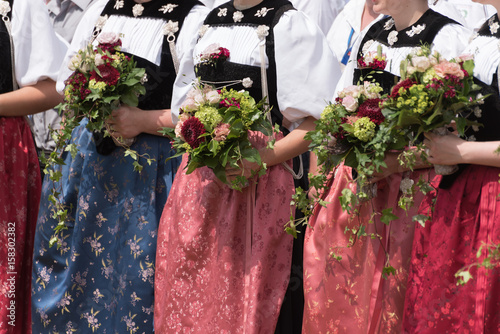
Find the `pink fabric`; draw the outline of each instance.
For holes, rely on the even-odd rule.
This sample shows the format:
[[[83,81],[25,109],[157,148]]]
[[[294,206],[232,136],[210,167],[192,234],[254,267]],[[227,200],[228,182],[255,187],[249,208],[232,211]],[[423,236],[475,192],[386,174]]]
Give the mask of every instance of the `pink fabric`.
[[[41,179],[39,169],[38,159],[30,130],[23,117],[0,117],[0,278],[0,334],[31,334],[31,269],[33,249],[33,242],[41,191]],[[9,252],[9,247],[15,243],[15,252]],[[16,309],[12,311],[8,309],[12,304]]]
[[[343,211],[338,200],[344,188],[357,189],[352,181],[352,169],[341,165],[336,173],[335,178],[324,198],[330,204],[319,209],[310,220],[311,229],[306,232],[304,255],[304,276],[305,304],[303,334],[350,333],[401,333],[404,298],[413,236],[414,224],[411,217],[417,213],[418,204],[406,212],[398,207],[398,201],[401,194],[399,187],[403,174],[394,174],[378,183],[378,194],[374,199],[361,205],[357,214],[349,214]],[[373,213],[389,207],[395,208],[392,212],[400,218],[386,225],[381,222],[378,215]],[[356,237],[350,232],[345,232],[346,227],[359,229],[363,225],[368,236]],[[422,170],[411,173],[411,178],[416,182],[421,177],[430,177],[431,170]],[[387,262],[397,270],[395,274],[383,279],[382,271]],[[423,195],[417,193],[414,198],[417,204],[423,199]],[[339,262],[333,255],[343,256]],[[380,238],[371,238],[371,234]]]
[[[289,278],[293,238],[284,232],[284,227],[291,214],[290,202],[294,189],[292,176],[280,165],[270,167],[266,174],[240,192],[232,190],[215,178],[213,172],[207,168],[201,168],[188,175],[184,171],[186,156],[177,174],[160,222],[156,263],[155,290],[155,333],[232,333],[273,333],[287,286]],[[265,138],[253,136],[255,147],[263,147]]]
[[[455,181],[450,189],[438,189],[436,193],[428,196],[421,206],[420,213],[432,216],[425,227],[416,226],[406,300],[404,323],[405,333],[500,333],[500,268],[488,270],[472,268],[471,272],[473,279],[463,286],[457,286],[455,273],[463,267],[484,259],[484,251],[482,257],[477,259],[476,255],[479,248],[483,243],[494,244],[500,243],[500,175],[500,168],[480,166],[469,166]],[[433,200],[436,200],[433,213],[431,209]],[[436,185],[441,180],[436,178]]]

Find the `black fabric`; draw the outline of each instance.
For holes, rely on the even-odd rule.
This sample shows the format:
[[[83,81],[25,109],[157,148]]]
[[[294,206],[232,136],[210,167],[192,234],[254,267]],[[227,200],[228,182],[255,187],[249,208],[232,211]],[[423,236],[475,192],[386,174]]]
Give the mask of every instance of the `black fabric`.
[[[477,33],[479,36],[496,37],[494,38],[500,39],[500,29],[497,29],[495,33],[490,30],[490,23],[495,23],[493,22],[499,23],[499,21],[498,14],[496,13],[485,22],[478,31]]]
[[[2,65],[0,68],[0,94],[13,91],[12,63],[11,47],[10,38],[5,22],[1,19],[0,26],[0,62]],[[13,0],[8,0],[11,9],[13,5]],[[10,20],[12,9],[7,15]]]
[[[173,86],[176,76],[173,60],[168,41],[165,35],[163,42],[161,54],[161,62],[159,66],[143,58],[123,52],[133,58],[139,68],[146,68],[147,80],[144,84],[146,90],[146,94],[140,97],[138,108],[145,110],[170,109]],[[201,5],[200,2],[193,0],[154,0],[150,2],[143,3],[144,11],[138,18],[154,18],[161,19],[167,22],[170,20],[178,23],[179,30],[173,35],[177,38],[186,17],[192,8],[196,5]],[[110,155],[116,147],[111,137],[104,137],[104,131],[95,131],[93,135],[96,146],[97,152],[103,155]],[[132,0],[125,0],[124,7],[119,9],[114,8],[115,2],[110,0],[100,15],[112,15],[133,17],[132,9],[137,3]],[[168,4],[177,5],[169,12],[160,9]]]
[[[449,24],[460,24],[446,16],[429,9],[420,17],[418,21],[411,26],[398,32],[397,40],[393,45],[389,45],[388,40],[388,35],[392,32],[397,30],[394,24],[390,29],[386,29],[386,24],[392,20],[392,18],[388,17],[374,24],[365,35],[361,44],[363,46],[368,40],[373,40],[392,48],[407,47],[411,47],[418,46],[422,44],[426,44],[431,45],[436,36],[443,27]],[[411,37],[407,34],[413,27],[420,26],[425,25],[425,29],[418,34],[416,34]],[[358,59],[361,57],[362,47],[358,52]]]

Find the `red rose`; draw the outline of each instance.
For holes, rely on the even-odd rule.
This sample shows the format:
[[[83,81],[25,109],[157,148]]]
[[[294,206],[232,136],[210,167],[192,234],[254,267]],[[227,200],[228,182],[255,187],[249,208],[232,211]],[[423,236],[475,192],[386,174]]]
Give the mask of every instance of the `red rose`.
[[[359,106],[357,116],[360,117],[369,117],[372,122],[378,125],[380,125],[385,119],[381,111],[380,105],[381,101],[381,99],[376,98],[378,99],[369,99],[365,101]]]
[[[194,149],[198,147],[201,143],[205,141],[205,137],[199,137],[206,132],[204,127],[202,123],[200,122],[198,118],[194,117],[190,117],[190,118],[184,121],[182,125],[181,132],[182,136],[189,145]]]
[[[394,99],[400,96],[399,94],[399,90],[400,88],[404,88],[406,90],[408,89],[416,83],[413,79],[405,79],[405,80],[398,82],[393,88],[389,97]]]
[[[92,71],[90,79],[94,79],[98,82],[104,81],[107,85],[113,86],[117,83],[120,77],[120,74],[118,70],[113,67],[109,64],[105,64],[97,67],[100,73],[100,75],[98,75],[96,71]]]

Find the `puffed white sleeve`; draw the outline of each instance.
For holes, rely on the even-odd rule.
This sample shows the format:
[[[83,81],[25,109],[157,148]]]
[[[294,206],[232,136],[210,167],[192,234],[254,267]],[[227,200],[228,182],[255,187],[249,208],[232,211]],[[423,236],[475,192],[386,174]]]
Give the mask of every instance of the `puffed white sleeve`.
[[[434,39],[433,44],[433,50],[438,52],[446,59],[451,59],[461,54],[465,49],[469,43],[472,35],[472,31],[465,27],[461,25],[457,24],[448,24],[443,27],[439,32]]]
[[[17,0],[13,2],[12,15],[12,35],[13,41],[16,79],[20,87],[36,84],[37,82],[48,78],[56,80],[58,75],[59,67],[66,52],[66,45],[63,40],[57,37],[52,27],[46,7],[42,1]]]
[[[60,71],[57,80],[56,88],[59,92],[63,91],[65,86],[64,81],[74,72],[67,67],[70,60],[78,51],[86,46],[90,42],[95,24],[108,1],[106,0],[98,0],[89,7],[81,19],[75,31],[74,36],[65,56],[60,65]]]
[[[199,30],[210,10],[210,9],[204,6],[196,5],[191,10],[185,19],[178,37],[176,45],[179,61],[179,71],[176,77],[174,84],[171,106],[172,117],[174,124],[177,122],[180,107],[184,101],[187,94],[192,87],[192,83],[196,78],[194,70],[194,50],[199,34]]]
[[[279,107],[281,112],[287,120],[293,123],[292,128],[298,125],[304,118],[311,116],[318,119],[327,103],[333,96],[336,84],[341,75],[340,67],[327,43],[326,39],[317,26],[301,12],[292,10],[284,13],[274,28],[275,40],[275,54],[277,74],[277,95]]]

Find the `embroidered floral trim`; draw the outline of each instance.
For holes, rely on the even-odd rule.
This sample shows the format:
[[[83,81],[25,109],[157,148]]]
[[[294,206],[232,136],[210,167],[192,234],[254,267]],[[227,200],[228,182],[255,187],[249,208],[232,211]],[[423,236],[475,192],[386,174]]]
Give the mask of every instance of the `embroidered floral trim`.
[[[393,18],[390,19],[386,22],[384,26],[384,30],[388,30],[392,29],[393,25],[394,27],[395,22]]]
[[[365,54],[366,54],[369,49],[373,44],[376,41],[372,40],[368,40],[367,43],[366,41],[362,48],[362,53]]]
[[[489,19],[488,23],[491,34],[496,34],[500,26],[498,22],[496,22],[494,17],[493,17]]]
[[[0,1],[0,15],[4,16],[3,17],[7,16],[7,15],[11,10],[11,9],[10,5],[8,1]]]
[[[217,15],[220,17],[227,16],[227,8],[219,8],[219,13]]]
[[[247,77],[242,80],[242,84],[244,88],[248,88],[252,87],[253,83],[253,81],[248,77]]]
[[[164,14],[169,13],[170,13],[179,5],[173,4],[168,4],[163,6],[157,11],[160,11],[164,13]]]
[[[179,31],[178,22],[174,22],[170,20],[163,26],[163,34],[168,36],[172,36],[173,35],[178,31]]]
[[[413,37],[415,35],[419,35],[424,29],[425,31],[426,25],[424,24],[422,25],[412,26],[412,28],[411,30],[406,32],[409,37]]]
[[[95,25],[96,29],[101,30],[105,25],[107,21],[108,17],[108,15],[103,15],[105,16],[100,16],[97,21]]]
[[[146,72],[142,78],[141,78],[140,82],[143,84],[147,82],[148,82],[148,76]]]
[[[242,12],[240,11],[236,11],[233,15],[233,19],[235,23],[237,22],[241,22],[241,21],[244,16]]]
[[[265,7],[262,7],[262,9],[258,10],[255,15],[255,16],[260,17],[265,17],[269,11],[274,10],[274,8],[269,8],[269,9]]]
[[[398,41],[398,31],[391,31],[388,36],[388,42],[391,46]]]
[[[115,3],[116,4],[112,7],[117,10],[118,10],[124,7],[124,0],[116,0]]]
[[[144,7],[140,4],[136,4],[132,9],[132,10],[134,17],[136,17],[141,16],[144,10]]]
[[[200,38],[202,38],[208,29],[209,27],[209,25],[202,25],[199,30],[198,33]]]
[[[270,28],[266,25],[260,25],[256,30],[256,32],[259,38],[260,39],[262,40],[269,35],[269,30]]]

